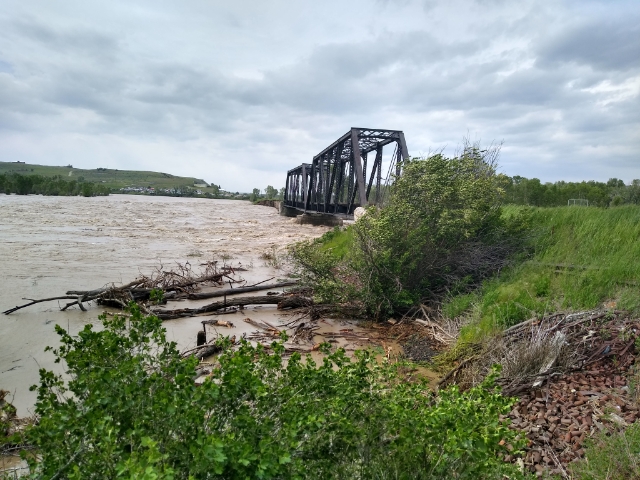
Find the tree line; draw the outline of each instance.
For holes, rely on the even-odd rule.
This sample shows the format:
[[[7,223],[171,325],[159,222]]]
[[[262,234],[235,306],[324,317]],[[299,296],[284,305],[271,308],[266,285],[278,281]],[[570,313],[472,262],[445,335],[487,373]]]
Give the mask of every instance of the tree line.
[[[606,182],[590,181],[574,182],[558,181],[554,183],[548,182],[544,183],[537,178],[528,178],[516,175],[512,177],[502,174],[497,176],[498,183],[504,191],[504,202],[509,204],[537,206],[542,207],[566,206],[570,200],[587,200],[589,205],[601,207],[617,206],[624,204],[640,204],[640,179],[634,179],[629,185],[619,178],[611,178]],[[269,185],[263,190],[255,187],[249,197],[252,202],[261,199],[283,200],[284,196],[284,188],[278,189]],[[370,197],[375,198],[375,192]]]
[[[589,205],[601,207],[615,206],[625,204],[640,204],[640,179],[635,179],[628,185],[622,180],[615,178],[609,179],[606,183],[594,181],[570,182],[560,181],[553,183],[543,183],[537,178],[528,179],[520,176],[509,177],[505,175],[498,175],[501,185],[505,192],[505,202],[510,204],[549,207],[567,205],[569,200],[580,199],[587,200]]]
[[[270,185],[269,185],[264,189],[264,193],[258,188],[254,188],[250,194],[249,199],[254,202],[261,199],[274,200],[283,200],[285,188],[284,187],[279,190]]]
[[[87,197],[96,196],[104,196],[109,195],[110,191],[105,185],[87,182],[81,177],[76,180],[67,180],[63,177],[59,175],[51,177],[47,177],[35,174],[33,175],[23,175],[16,173],[0,174],[0,193],[24,195],[35,194],[58,196],[83,196]]]

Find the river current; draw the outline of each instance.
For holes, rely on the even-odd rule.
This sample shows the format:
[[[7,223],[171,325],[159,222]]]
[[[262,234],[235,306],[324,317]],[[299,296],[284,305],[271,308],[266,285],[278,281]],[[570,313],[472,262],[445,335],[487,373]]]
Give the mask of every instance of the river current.
[[[33,299],[63,295],[68,290],[86,290],[99,288],[109,283],[126,284],[142,273],[148,274],[161,264],[169,268],[177,262],[189,262],[195,268],[204,261],[215,259],[247,268],[241,274],[250,283],[281,276],[282,272],[265,264],[262,254],[300,240],[317,237],[329,228],[295,224],[288,218],[279,216],[275,209],[241,201],[123,195],[103,197],[55,197],[0,195],[0,311],[25,303],[24,298]],[[58,346],[58,338],[53,328],[57,323],[75,335],[88,323],[99,324],[98,316],[104,309],[94,306],[86,312],[78,310],[59,311],[62,301],[37,304],[8,315],[0,315],[0,388],[11,391],[9,398],[23,417],[32,413],[35,396],[28,388],[38,382],[38,368],[44,368],[61,372],[61,366],[53,363],[53,353],[44,351],[46,346]],[[165,322],[169,339],[176,341],[181,349],[195,345],[196,334],[201,327],[199,319],[188,318]]]

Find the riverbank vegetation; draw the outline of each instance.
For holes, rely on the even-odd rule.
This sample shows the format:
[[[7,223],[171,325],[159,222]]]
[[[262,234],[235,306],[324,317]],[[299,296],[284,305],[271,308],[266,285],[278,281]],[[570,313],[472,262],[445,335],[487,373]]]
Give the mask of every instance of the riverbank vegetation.
[[[184,185],[193,186],[197,184],[206,189],[207,182],[193,177],[183,177],[161,172],[124,170],[108,168],[85,169],[77,168],[72,165],[62,166],[54,166],[31,164],[20,162],[0,162],[0,175],[23,175],[27,176],[36,175],[47,178],[60,177],[70,181],[77,180],[81,177],[87,182],[102,184],[109,189],[118,190],[125,187],[153,187],[157,189],[174,189]]]
[[[529,179],[519,176],[510,177],[502,175],[501,184],[504,190],[506,203],[516,205],[543,206],[547,207],[556,206],[566,206],[570,203],[578,203],[601,207],[616,206],[627,204],[640,205],[640,179],[634,179],[627,185],[622,179],[612,178],[605,183],[593,181],[573,182],[560,181],[553,183],[543,183],[537,178]]]
[[[524,461],[530,471],[551,471],[566,478],[594,478],[588,468],[574,467],[572,477],[566,465],[584,456],[596,458],[596,443],[610,445],[635,436],[603,435],[589,447],[581,448],[596,423],[607,432],[636,421],[638,405],[625,391],[637,382],[632,369],[640,344],[637,335],[637,318],[640,313],[640,209],[635,196],[639,181],[627,185],[613,178],[608,184],[593,182],[575,184],[560,182],[534,190],[541,182],[496,175],[494,153],[468,145],[458,158],[448,159],[438,155],[410,161],[391,189],[385,208],[368,207],[366,215],[345,230],[337,229],[316,240],[295,245],[290,251],[301,281],[312,289],[320,302],[358,304],[366,315],[382,321],[419,321],[444,348],[431,361],[431,367],[446,373],[441,385],[458,384],[467,389],[482,381],[495,363],[505,367],[498,381],[508,394],[519,395],[524,415],[511,414],[511,419],[526,433],[529,443]],[[597,390],[599,402],[593,405],[583,392]],[[542,384],[547,389],[546,400],[541,405],[538,396]],[[566,198],[589,199],[571,206]],[[591,427],[573,430],[565,422]],[[634,455],[640,454],[637,442],[631,448]],[[579,392],[578,396],[564,400],[569,392]],[[619,457],[613,461],[629,466]]]
[[[482,384],[463,393],[454,386],[435,395],[422,380],[407,380],[407,368],[401,363],[378,363],[364,350],[350,360],[341,349],[332,351],[324,344],[325,356],[320,365],[295,353],[285,362],[282,342],[274,341],[268,349],[244,341],[235,349],[227,339],[218,342],[222,352],[211,367],[210,378],[197,387],[194,383],[195,357],[184,358],[166,338],[159,319],[144,315],[133,305],[128,316],[102,317],[104,329],[96,332],[90,324],[74,338],[58,326],[62,346],[53,352],[67,370],[67,380],[42,369],[36,411],[38,422],[24,434],[36,451],[26,454],[35,478],[263,478],[358,478],[385,479],[496,478],[523,478],[517,467],[503,462],[501,457],[518,452],[524,442],[499,419],[511,409],[513,401],[495,391],[495,373]]]
[[[373,207],[345,234],[335,233],[318,241],[298,244],[292,248],[292,256],[303,282],[309,285],[325,301],[336,303],[351,301],[360,302],[368,315],[382,320],[392,315],[404,314],[423,305],[436,305],[452,292],[466,292],[478,288],[483,280],[506,267],[518,252],[524,251],[528,224],[527,212],[517,212],[508,216],[502,214],[503,191],[496,170],[497,149],[482,150],[477,146],[468,146],[460,157],[449,159],[439,154],[425,159],[415,159],[404,164],[402,176],[396,180],[386,205],[380,209]]]
[[[248,200],[251,195],[238,192],[229,192],[222,190],[220,185],[209,184],[203,180],[192,177],[183,177],[161,172],[137,171],[102,168],[92,169],[79,169],[72,166],[48,166],[15,162],[0,162],[0,193],[33,194],[71,196],[81,195],[90,196],[116,193],[180,197],[218,198]]]
[[[34,194],[60,196],[85,196],[85,197],[109,195],[110,190],[104,185],[86,181],[81,176],[77,179],[69,180],[59,176],[51,177],[45,177],[38,175],[22,175],[15,173],[10,174],[0,174],[0,193],[24,195]]]
[[[618,308],[639,313],[640,245],[640,206],[623,206],[608,209],[575,207],[526,209],[531,227],[529,239],[530,255],[485,283],[477,291],[464,295],[450,294],[441,307],[445,316],[452,317],[467,316],[474,321],[463,331],[462,338],[474,338],[492,330],[507,328],[532,316],[541,316],[559,310],[593,309],[607,300]],[[505,215],[521,212],[517,207],[505,210]]]
[[[604,208],[571,206],[540,208],[505,205],[501,179],[486,165],[488,176],[479,175],[469,159],[464,172],[456,171],[463,165],[459,159],[449,160],[437,156],[409,164],[394,189],[388,207],[379,211],[373,206],[364,218],[345,230],[335,230],[314,241],[298,244],[291,249],[303,282],[317,289],[319,296],[327,298],[357,299],[369,307],[369,312],[382,318],[409,313],[421,304],[448,318],[466,317],[474,319],[473,326],[485,331],[507,328],[534,315],[540,316],[561,309],[592,309],[607,300],[626,310],[637,312],[640,307],[638,297],[640,268],[640,207],[632,205]],[[421,187],[420,178],[429,186]]]
[[[249,196],[249,200],[255,203],[266,200],[268,201],[275,200],[283,200],[284,196],[284,187],[279,190],[270,185],[269,185],[262,191],[258,188],[254,188]]]

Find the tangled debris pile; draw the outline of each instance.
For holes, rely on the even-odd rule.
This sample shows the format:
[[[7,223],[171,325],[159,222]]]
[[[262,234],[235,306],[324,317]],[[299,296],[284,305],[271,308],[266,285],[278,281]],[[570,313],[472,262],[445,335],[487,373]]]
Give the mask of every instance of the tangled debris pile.
[[[584,455],[584,440],[599,431],[624,426],[635,422],[640,416],[638,406],[629,394],[629,366],[634,360],[634,354],[627,352],[614,363],[614,356],[600,359],[585,372],[577,372],[563,376],[549,384],[547,388],[532,390],[521,396],[519,401],[508,416],[512,422],[511,428],[524,432],[529,442],[524,460],[525,465],[533,472],[541,472],[548,470],[554,474],[565,474],[564,466]]]
[[[433,342],[429,337],[414,334],[402,345],[405,355],[414,362],[429,362],[438,352],[434,349]]]
[[[217,261],[210,261],[200,265],[199,271],[195,271],[189,263],[179,264],[167,270],[162,264],[149,275],[142,275],[135,280],[125,285],[117,287],[114,283],[94,290],[70,290],[60,296],[42,299],[26,299],[30,302],[1,312],[7,315],[26,307],[39,303],[60,300],[73,300],[61,307],[61,312],[77,305],[81,310],[86,311],[84,303],[93,302],[98,304],[120,308],[125,308],[132,300],[144,308],[144,302],[148,301],[156,293],[156,302],[163,302],[168,299],[174,299],[189,298],[204,285],[220,286],[227,281],[235,283],[241,281],[230,277],[237,271],[243,269],[238,267],[234,268],[225,264],[220,266]]]
[[[10,454],[22,448],[13,438],[15,434],[21,433],[32,420],[27,418],[21,419],[16,416],[16,409],[7,399],[10,392],[0,389],[0,454],[5,455]]]
[[[524,433],[529,441],[523,463],[530,471],[542,475],[544,471],[567,476],[565,466],[584,455],[584,441],[597,432],[625,426],[640,419],[637,388],[640,375],[634,364],[640,345],[640,319],[631,319],[626,312],[597,310],[575,314],[555,314],[539,320],[532,319],[505,331],[503,336],[490,344],[492,354],[481,353],[457,370],[447,383],[457,381],[464,386],[475,382],[479,372],[483,371],[489,362],[504,364],[501,382],[504,394],[516,396],[520,399],[506,418],[511,419],[511,428]],[[507,461],[519,460],[508,455]],[[522,370],[518,375],[517,366]]]
[[[530,389],[522,394],[518,403],[509,415],[513,428],[525,432],[529,441],[525,462],[531,471],[541,472],[548,469],[553,473],[564,473],[564,465],[584,455],[584,440],[599,431],[628,425],[637,421],[640,416],[636,396],[637,380],[634,366],[636,350],[640,340],[636,341],[640,328],[640,320],[629,320],[620,312],[589,316],[582,324],[583,338],[576,336],[580,344],[571,346],[584,349],[590,355],[581,361],[580,368],[575,371],[556,377],[544,388]],[[595,317],[602,317],[611,316],[605,323],[598,324]]]

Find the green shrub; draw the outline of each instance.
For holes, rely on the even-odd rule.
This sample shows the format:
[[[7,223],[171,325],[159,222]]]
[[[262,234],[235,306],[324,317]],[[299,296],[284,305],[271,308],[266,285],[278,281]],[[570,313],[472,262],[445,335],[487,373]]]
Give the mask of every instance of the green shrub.
[[[455,258],[467,257],[461,249],[469,241],[481,242],[482,232],[493,230],[500,217],[498,191],[492,183],[494,176],[492,167],[471,156],[454,159],[448,159],[439,154],[423,160],[414,160],[404,165],[403,175],[396,179],[388,204],[382,209],[372,209],[354,227],[356,250],[353,267],[362,283],[362,295],[374,315],[388,315],[399,309],[404,309],[466,276],[456,272]]]
[[[510,216],[502,216],[501,203],[502,193],[491,155],[474,147],[468,147],[460,157],[450,159],[440,155],[414,160],[404,164],[402,176],[396,179],[387,205],[382,209],[371,208],[368,214],[354,225],[354,253],[351,267],[360,282],[361,296],[373,315],[384,316],[409,307],[419,302],[440,302],[447,294],[459,292],[463,294],[478,286],[483,279],[505,266],[510,255],[522,245],[518,240],[526,230],[527,217],[525,209]]]
[[[314,294],[318,301],[331,303],[350,302],[357,298],[354,285],[344,281],[341,274],[348,266],[331,248],[324,247],[323,241],[305,241],[292,245],[289,250],[290,255],[296,267],[296,272],[301,284],[313,288]]]
[[[435,394],[423,383],[408,382],[401,375],[399,365],[378,364],[367,351],[358,352],[352,361],[340,350],[327,354],[320,365],[295,353],[285,362],[283,344],[274,341],[269,350],[242,342],[235,351],[227,340],[218,343],[222,350],[210,378],[199,386],[194,385],[195,358],[182,359],[174,343],[167,342],[160,321],[154,317],[143,317],[133,306],[131,318],[103,319],[104,329],[96,332],[90,324],[74,338],[57,326],[62,345],[54,354],[67,368],[68,381],[42,369],[36,411],[40,422],[27,431],[27,439],[38,449],[30,460],[34,478],[81,478],[270,479],[330,478],[459,479],[520,477],[514,467],[498,460],[510,444],[517,451],[523,444],[499,419],[514,402],[495,391],[493,374],[484,384],[463,393],[454,388]]]

